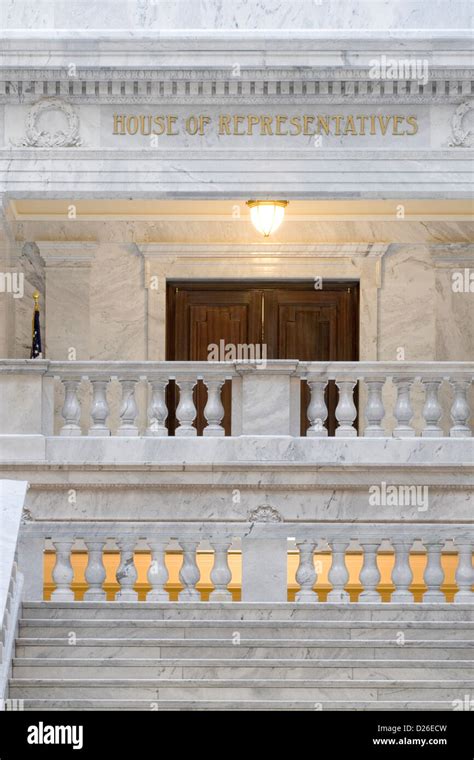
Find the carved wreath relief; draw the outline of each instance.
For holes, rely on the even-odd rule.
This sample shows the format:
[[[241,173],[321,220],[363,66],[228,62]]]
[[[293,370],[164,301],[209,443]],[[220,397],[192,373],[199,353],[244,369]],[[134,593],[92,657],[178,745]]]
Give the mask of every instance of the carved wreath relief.
[[[474,101],[466,101],[457,108],[452,118],[451,124],[452,132],[452,140],[448,143],[449,147],[468,147],[472,145],[473,139],[472,139],[474,130],[470,129],[464,130],[462,126],[465,115],[472,110],[474,110]]]
[[[25,137],[18,146],[45,148],[77,147],[82,144],[79,132],[80,123],[78,115],[71,105],[58,98],[47,98],[39,101],[32,106],[26,118],[25,125]],[[66,118],[67,125],[65,129],[58,129],[52,132],[41,127],[42,116],[48,112],[52,113],[57,112]]]

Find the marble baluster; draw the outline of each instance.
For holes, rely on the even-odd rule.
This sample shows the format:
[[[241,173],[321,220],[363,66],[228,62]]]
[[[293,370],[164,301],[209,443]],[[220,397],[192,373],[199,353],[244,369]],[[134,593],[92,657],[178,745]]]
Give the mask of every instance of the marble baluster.
[[[350,596],[345,587],[349,579],[349,574],[346,565],[346,551],[349,544],[347,541],[340,541],[336,540],[331,543],[332,549],[332,563],[329,571],[328,578],[333,588],[329,593],[327,597],[327,602],[346,603],[350,602]]]
[[[381,577],[377,562],[377,558],[380,542],[368,541],[360,541],[363,548],[364,554],[363,566],[360,573],[360,581],[363,587],[363,590],[359,597],[359,602],[370,603],[380,603],[380,595],[377,589]]]
[[[109,408],[107,400],[107,394],[108,380],[91,378],[92,392],[92,399],[91,412],[92,424],[89,430],[89,436],[102,436],[106,437],[110,435],[110,431],[106,423],[109,413]]]
[[[370,378],[365,381],[367,388],[367,399],[365,413],[367,424],[364,433],[364,437],[385,437],[385,432],[382,425],[382,421],[385,415],[385,411],[382,394],[385,383],[385,378]]]
[[[176,378],[176,384],[179,388],[179,402],[176,411],[176,417],[180,424],[175,431],[175,436],[182,437],[192,437],[197,435],[197,430],[193,425],[197,412],[194,402],[193,395],[193,391],[196,384],[196,380],[182,379]]]
[[[299,563],[296,575],[296,580],[301,588],[296,594],[295,599],[296,602],[309,602],[313,603],[318,601],[318,597],[313,588],[317,580],[317,574],[314,563],[315,541],[297,541],[296,544],[299,551]]]
[[[116,573],[116,578],[120,588],[116,596],[116,601],[138,601],[138,595],[134,588],[137,578],[137,573],[134,562],[134,551],[136,543],[136,539],[127,537],[117,541],[121,554],[121,561]]]
[[[224,416],[224,407],[221,398],[221,392],[224,384],[224,380],[213,380],[204,380],[206,386],[208,390],[208,399],[204,411],[204,416],[208,423],[203,432],[203,436],[219,437],[225,435],[225,430],[221,423]]]
[[[451,409],[451,418],[453,422],[450,432],[450,437],[471,437],[472,433],[468,423],[471,415],[467,394],[471,384],[470,381],[453,380],[451,383],[454,391],[454,397]]]
[[[214,552],[214,562],[210,577],[215,588],[210,595],[210,601],[217,602],[225,602],[232,601],[232,594],[227,588],[232,578],[232,574],[229,566],[228,557],[228,553],[232,543],[230,539],[209,539]]]
[[[409,378],[403,377],[396,377],[393,382],[397,390],[397,398],[395,403],[394,414],[397,423],[392,436],[404,438],[415,436],[415,431],[410,423],[413,417],[413,412],[410,395],[413,381]]]
[[[74,601],[74,593],[71,588],[74,576],[71,560],[71,552],[74,541],[52,541],[56,551],[56,561],[52,573],[52,578],[56,588],[51,596],[51,601]]]
[[[445,594],[440,590],[444,580],[444,571],[441,564],[442,554],[442,550],[444,546],[444,541],[438,540],[423,541],[427,551],[427,563],[424,575],[424,579],[427,589],[423,597],[423,603],[445,603],[446,599]]]
[[[455,596],[454,602],[458,604],[474,604],[474,595],[472,588],[474,582],[473,553],[473,540],[456,539],[456,544],[458,548],[458,565],[456,571],[456,583],[458,587],[458,591]]]
[[[166,404],[166,389],[168,382],[168,378],[161,378],[159,379],[154,379],[150,381],[151,389],[151,393],[148,408],[148,425],[146,431],[146,436],[168,437],[168,430],[165,424],[168,414],[168,410]]]
[[[353,400],[354,390],[356,384],[356,380],[336,379],[336,384],[339,390],[339,398],[335,413],[339,425],[336,430],[335,437],[357,437],[358,433],[353,424],[357,415],[357,410]]]
[[[102,540],[90,540],[86,539],[85,542],[88,553],[88,562],[85,574],[85,579],[89,586],[88,590],[84,594],[84,601],[106,601],[106,594],[103,588],[103,585],[106,578],[106,572],[103,561],[103,550],[106,542]]]
[[[439,392],[442,381],[423,378],[422,382],[425,389],[425,401],[423,409],[423,416],[426,424],[422,432],[422,437],[443,437],[443,431],[439,424],[442,414],[442,408],[439,399]]]
[[[138,408],[135,395],[136,387],[138,380],[121,378],[119,379],[122,389],[122,399],[120,411],[121,424],[117,431],[117,435],[122,436],[138,436],[138,428],[136,424],[136,419],[138,415]]]
[[[65,422],[60,431],[60,435],[72,437],[77,436],[81,436],[82,432],[80,427],[81,407],[78,396],[78,392],[81,381],[80,379],[65,378],[62,381],[65,391],[64,403],[62,409],[62,416]]]
[[[161,539],[153,539],[148,541],[151,551],[151,563],[147,575],[148,581],[152,587],[146,598],[146,602],[169,602],[169,594],[164,588],[169,579],[169,575],[165,560],[166,556],[166,551],[169,541],[166,537]]]
[[[391,596],[391,603],[414,603],[414,597],[409,589],[413,579],[413,575],[410,564],[410,551],[413,542],[395,539],[391,541],[395,555],[395,563],[392,572],[392,582],[396,586]]]
[[[195,588],[200,579],[200,571],[197,562],[197,549],[199,545],[199,541],[193,540],[180,540],[179,542],[183,552],[183,563],[179,573],[180,580],[184,587],[179,596],[179,601],[200,601],[200,592]]]
[[[325,399],[325,391],[328,380],[317,381],[309,380],[308,385],[310,390],[311,396],[307,411],[307,415],[310,425],[306,433],[307,437],[324,437],[328,436],[328,431],[324,424],[328,416],[328,411]]]

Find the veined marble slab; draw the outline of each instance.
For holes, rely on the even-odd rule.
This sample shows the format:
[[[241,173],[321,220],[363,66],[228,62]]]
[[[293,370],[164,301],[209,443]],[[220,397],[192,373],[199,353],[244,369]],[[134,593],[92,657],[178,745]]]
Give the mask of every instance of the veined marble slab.
[[[0,480],[0,622],[3,620],[16,548],[20,524],[23,506],[28,485],[27,481],[13,480]]]
[[[469,0],[453,0],[448,4],[443,0],[399,0],[395,3],[390,0],[303,0],[292,3],[275,0],[104,0],[100,3],[85,3],[81,0],[23,0],[22,4],[14,0],[2,0],[0,20],[5,29],[41,30],[50,29],[85,30],[180,30],[184,28],[191,30],[213,29],[220,30],[274,30],[278,29],[299,30],[345,29],[352,30],[403,29],[408,30],[416,28],[449,30],[469,27],[471,5]]]

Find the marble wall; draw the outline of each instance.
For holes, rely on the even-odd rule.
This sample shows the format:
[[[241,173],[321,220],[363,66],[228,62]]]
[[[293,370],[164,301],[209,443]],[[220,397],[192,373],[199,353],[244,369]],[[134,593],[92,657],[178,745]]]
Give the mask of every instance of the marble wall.
[[[171,30],[175,29],[252,30],[288,29],[305,31],[331,29],[363,30],[424,28],[437,30],[470,28],[472,7],[469,0],[452,0],[448,3],[443,0],[396,0],[330,0],[299,0],[295,2],[280,0],[104,0],[100,3],[89,3],[79,0],[3,0],[0,4],[0,26],[9,29],[52,29],[77,30],[104,29],[108,30],[125,29]]]
[[[349,265],[344,258],[300,258],[294,254],[260,258],[255,246],[253,267],[244,258],[238,262],[217,254],[204,258],[200,255],[195,259],[156,255],[147,276],[145,250],[154,246],[104,241],[98,243],[88,269],[53,265],[41,266],[37,246],[23,246],[19,263],[26,273],[27,287],[24,298],[15,303],[15,340],[10,355],[20,358],[27,358],[31,341],[32,289],[39,286],[42,297],[43,336],[48,358],[67,359],[70,347],[78,349],[77,358],[138,360],[165,358],[165,278],[185,278],[200,279],[214,277],[239,279],[253,277],[290,279],[295,276],[310,279],[317,272],[326,276],[361,278],[361,359],[398,360],[402,349],[406,360],[471,360],[474,355],[474,341],[472,293],[454,293],[451,286],[452,273],[473,264],[474,254],[468,246],[460,246],[439,264],[439,248],[423,244],[390,244],[382,258],[379,274],[361,258],[361,263]],[[147,290],[147,279],[153,271],[159,272],[161,286],[158,292]],[[46,280],[48,285],[45,306],[43,297]],[[380,275],[380,283],[373,280]]]

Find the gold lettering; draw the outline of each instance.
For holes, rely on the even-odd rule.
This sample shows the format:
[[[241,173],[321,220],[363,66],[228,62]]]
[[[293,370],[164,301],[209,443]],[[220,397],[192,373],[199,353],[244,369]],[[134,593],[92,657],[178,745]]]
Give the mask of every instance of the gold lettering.
[[[288,134],[288,129],[284,132],[281,131],[282,124],[283,124],[288,120],[287,116],[276,115],[276,135],[281,136],[289,135]]]
[[[230,135],[231,133],[231,129],[230,122],[231,118],[230,115],[221,115],[219,118],[219,135],[225,135],[223,134]]]
[[[398,131],[399,127],[403,122],[404,121],[404,117],[396,115],[393,118],[392,134],[398,136],[404,135],[405,131],[401,132],[401,133]]]
[[[290,118],[290,123],[291,127],[294,127],[295,131],[290,131],[291,136],[296,136],[301,134],[302,130],[301,118],[298,116]]]
[[[149,115],[142,115],[139,117],[140,121],[140,131],[142,135],[147,136],[151,135],[151,121],[152,117]]]
[[[272,117],[270,116],[262,116],[261,123],[261,135],[263,136],[268,134],[269,135],[273,135],[272,124]]]
[[[155,116],[154,119],[154,125],[153,134],[159,136],[163,135],[165,131],[165,122],[164,117],[160,116]]]
[[[137,116],[128,116],[126,122],[126,129],[129,135],[135,135],[137,132],[139,128],[139,120]]]
[[[122,114],[114,114],[113,119],[114,117],[114,123],[113,134],[115,135],[117,134],[124,135],[126,134],[125,129],[125,116]]]
[[[244,121],[245,121],[245,117],[241,115],[234,115],[234,129],[233,134],[236,136],[244,136],[245,132],[239,132],[239,128],[242,126]]]
[[[260,123],[260,116],[250,115],[247,118],[247,134],[249,135],[253,135],[253,131],[254,127]]]
[[[417,134],[418,130],[417,116],[408,116],[406,119],[407,123],[412,127],[412,131],[410,132],[407,131],[406,134],[407,135],[411,136]]]
[[[335,122],[336,125],[335,130],[335,135],[340,137],[341,133],[341,122],[343,118],[343,116],[338,115],[340,116],[335,116],[331,117]]]
[[[178,121],[178,117],[175,115],[168,115],[167,118],[167,135],[176,136],[179,132],[173,129]]]
[[[379,114],[378,118],[379,126],[380,124],[381,134],[384,136],[386,133],[392,118],[391,116],[385,116],[387,117],[381,116]]]
[[[365,135],[365,124],[368,117],[363,115],[361,116],[359,115],[355,117],[360,121],[359,134],[361,135]]]
[[[309,132],[309,125],[314,123],[314,119],[315,120],[313,116],[304,116],[303,119],[303,134],[306,136],[310,135],[311,136],[315,133],[313,132]]]
[[[196,115],[192,115],[187,118],[185,126],[187,132],[191,135],[197,135],[199,128],[199,121]]]
[[[376,119],[375,115],[371,115],[370,117],[370,121],[371,125],[370,132],[371,135],[376,135],[375,119]]]
[[[329,136],[330,132],[330,129],[329,120],[327,116],[318,116],[317,133],[321,135],[321,127],[325,135]]]
[[[344,135],[348,135],[349,133],[352,135],[357,135],[357,129],[356,129],[353,116],[348,116],[347,119],[346,125],[344,131]]]

